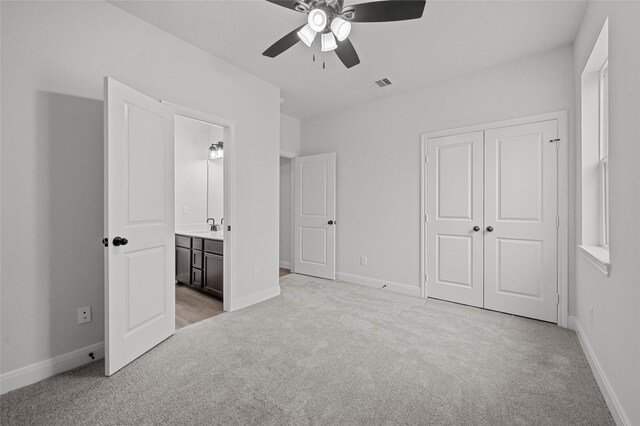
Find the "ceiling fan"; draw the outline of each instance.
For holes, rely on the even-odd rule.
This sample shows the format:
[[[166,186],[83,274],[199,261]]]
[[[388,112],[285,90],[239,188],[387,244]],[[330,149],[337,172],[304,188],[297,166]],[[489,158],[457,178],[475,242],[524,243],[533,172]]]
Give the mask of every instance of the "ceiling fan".
[[[301,41],[310,48],[317,34],[321,34],[321,48],[322,52],[335,50],[338,57],[348,69],[361,62],[353,45],[348,39],[351,29],[351,23],[402,21],[421,18],[427,0],[390,0],[362,3],[343,7],[344,0],[266,0],[269,2],[307,15],[307,23],[295,29],[277,41],[263,52],[264,56],[274,58]]]

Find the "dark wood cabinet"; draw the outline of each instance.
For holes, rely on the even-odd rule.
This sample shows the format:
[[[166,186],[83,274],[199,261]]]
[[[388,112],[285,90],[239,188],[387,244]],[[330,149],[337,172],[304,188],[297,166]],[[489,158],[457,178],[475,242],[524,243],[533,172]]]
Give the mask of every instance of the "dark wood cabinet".
[[[197,289],[201,289],[203,280],[202,279],[203,275],[203,271],[202,270],[193,268],[192,270],[191,285]]]
[[[180,283],[189,285],[191,282],[191,249],[182,247],[176,246],[176,281]]]
[[[182,235],[176,235],[176,281],[182,284],[188,285],[192,288],[222,300],[223,296],[223,242],[218,240],[212,240],[193,237]]]
[[[203,291],[217,298],[222,299],[223,295],[223,256],[211,253],[204,253],[204,282]]]

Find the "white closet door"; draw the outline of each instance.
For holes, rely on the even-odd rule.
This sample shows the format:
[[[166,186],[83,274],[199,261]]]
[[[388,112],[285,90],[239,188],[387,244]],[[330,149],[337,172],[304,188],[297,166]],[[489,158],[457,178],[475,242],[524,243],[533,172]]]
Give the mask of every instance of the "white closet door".
[[[427,296],[479,307],[483,307],[483,245],[482,241],[483,211],[483,131],[429,139],[427,143],[427,215],[426,253],[427,257]]]
[[[485,131],[485,159],[484,304],[484,308],[557,323],[557,144],[548,142],[557,138],[558,128],[556,120],[546,121]]]

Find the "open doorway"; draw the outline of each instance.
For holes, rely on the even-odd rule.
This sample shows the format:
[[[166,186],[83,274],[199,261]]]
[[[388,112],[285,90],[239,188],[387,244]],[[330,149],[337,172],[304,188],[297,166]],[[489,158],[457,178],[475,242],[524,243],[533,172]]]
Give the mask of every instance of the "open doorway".
[[[279,276],[282,277],[292,273],[292,258],[293,236],[292,215],[293,203],[292,166],[293,160],[292,158],[281,154],[280,159],[280,166],[279,219]]]
[[[224,312],[224,182],[224,158],[225,128],[217,124],[186,116],[176,114],[174,122],[175,148],[175,237],[176,263],[175,298],[175,327],[178,329],[220,314]]]

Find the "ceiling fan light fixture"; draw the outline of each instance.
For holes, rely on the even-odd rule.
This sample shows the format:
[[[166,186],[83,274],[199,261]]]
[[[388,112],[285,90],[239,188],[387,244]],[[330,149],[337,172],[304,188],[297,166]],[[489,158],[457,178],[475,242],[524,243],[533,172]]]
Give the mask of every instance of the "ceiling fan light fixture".
[[[311,29],[316,32],[321,32],[326,28],[328,19],[327,14],[323,9],[317,8],[310,11],[308,17],[308,24]]]
[[[339,17],[333,19],[330,27],[332,32],[334,33],[338,41],[342,41],[346,39],[349,35],[351,30],[351,23]]]
[[[324,52],[333,50],[337,48],[336,38],[332,32],[322,33],[321,44],[321,50]]]
[[[305,25],[297,34],[303,43],[309,47],[311,47],[316,35],[316,33],[309,25]]]

